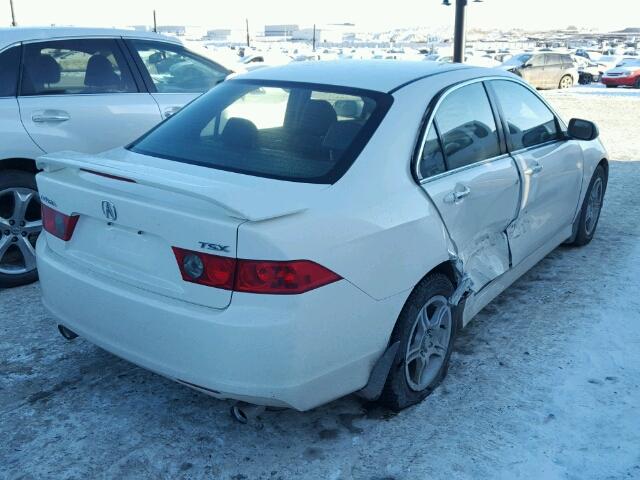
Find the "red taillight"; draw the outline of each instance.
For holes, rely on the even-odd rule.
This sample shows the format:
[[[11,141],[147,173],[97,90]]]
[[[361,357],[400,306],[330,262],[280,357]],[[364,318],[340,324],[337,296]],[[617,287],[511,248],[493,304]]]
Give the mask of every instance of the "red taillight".
[[[177,260],[183,280],[194,283],[230,290],[233,288],[234,277],[236,265],[235,259],[226,257],[222,257],[173,247],[174,254]]]
[[[234,289],[240,292],[274,294],[299,294],[339,280],[341,277],[329,270],[311,261],[304,260],[290,261],[272,261],[238,260],[238,264]]]
[[[45,231],[65,241],[70,241],[79,218],[78,214],[70,216],[61,213],[43,204],[41,207],[43,227]]]
[[[264,261],[235,259],[197,252],[173,247],[174,251],[183,280],[190,282],[239,292],[269,294],[299,294],[323,286],[341,279],[340,276],[316,263],[308,260],[284,261]]]

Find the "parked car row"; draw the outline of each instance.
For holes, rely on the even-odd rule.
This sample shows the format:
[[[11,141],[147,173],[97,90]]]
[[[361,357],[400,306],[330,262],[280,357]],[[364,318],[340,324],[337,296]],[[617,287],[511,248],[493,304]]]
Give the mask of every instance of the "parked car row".
[[[127,144],[204,92],[225,79],[231,72],[212,61],[187,50],[178,42],[169,38],[132,31],[66,28],[14,28],[0,30],[0,177],[0,288],[27,283],[37,278],[34,254],[35,241],[41,228],[39,199],[34,176],[37,170],[34,159],[43,154],[63,150],[95,153]]]

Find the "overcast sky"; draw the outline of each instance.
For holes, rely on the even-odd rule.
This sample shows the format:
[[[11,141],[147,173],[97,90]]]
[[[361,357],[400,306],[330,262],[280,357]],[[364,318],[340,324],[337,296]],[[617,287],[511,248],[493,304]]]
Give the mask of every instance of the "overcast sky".
[[[242,28],[246,16],[254,27],[260,27],[266,23],[294,23],[305,25],[316,23],[355,22],[360,28],[383,29],[405,26],[445,26],[453,23],[454,8],[442,6],[440,0],[317,0],[313,2],[302,0],[225,0],[220,1],[172,0],[13,0],[18,24],[23,25],[121,26],[152,23],[152,10],[157,9],[158,24],[196,25],[218,27],[226,26]],[[598,0],[486,0],[482,3],[474,3],[470,0],[469,23],[471,27],[492,28],[527,27],[534,29],[543,28],[563,28],[569,25],[595,27],[603,31],[631,26],[640,27],[640,0],[610,0],[606,2]],[[7,27],[11,22],[9,0],[0,0],[0,24]]]

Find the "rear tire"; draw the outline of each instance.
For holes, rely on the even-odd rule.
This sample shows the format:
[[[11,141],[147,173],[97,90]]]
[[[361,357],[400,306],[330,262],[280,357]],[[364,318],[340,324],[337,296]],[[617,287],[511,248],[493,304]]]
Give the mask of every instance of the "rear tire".
[[[617,88],[617,85],[606,85],[606,88]]]
[[[595,233],[600,216],[602,206],[607,183],[606,173],[602,165],[599,165],[594,172],[584,199],[580,214],[578,220],[576,237],[572,244],[576,246],[582,246],[588,244],[592,239]]]
[[[437,273],[425,277],[412,292],[404,306],[391,336],[390,344],[401,342],[379,401],[382,405],[394,411],[398,411],[420,402],[430,394],[440,383],[446,375],[454,341],[457,330],[457,318],[448,302],[454,289],[452,283],[445,275]]]
[[[559,89],[567,89],[572,87],[574,83],[574,78],[570,75],[564,75],[561,79],[559,83]]]
[[[638,78],[635,83],[633,88],[640,89],[640,78]]]
[[[6,288],[29,284],[37,280],[38,276],[35,263],[35,241],[41,230],[40,203],[34,174],[18,170],[0,171],[0,288]]]

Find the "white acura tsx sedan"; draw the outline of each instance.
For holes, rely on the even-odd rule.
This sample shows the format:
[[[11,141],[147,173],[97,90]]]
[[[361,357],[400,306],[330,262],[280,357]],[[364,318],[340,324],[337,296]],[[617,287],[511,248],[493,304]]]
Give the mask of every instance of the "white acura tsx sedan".
[[[97,155],[62,153],[40,156],[37,180],[42,202],[44,231],[36,246],[44,303],[68,339],[80,335],[116,355],[216,397],[305,410],[353,392],[397,410],[422,401],[444,378],[456,333],[494,298],[562,242],[584,245],[594,236],[608,179],[607,155],[593,122],[574,119],[567,125],[533,89],[509,72],[430,62],[343,61],[306,63],[257,70],[219,85],[128,146]]]

